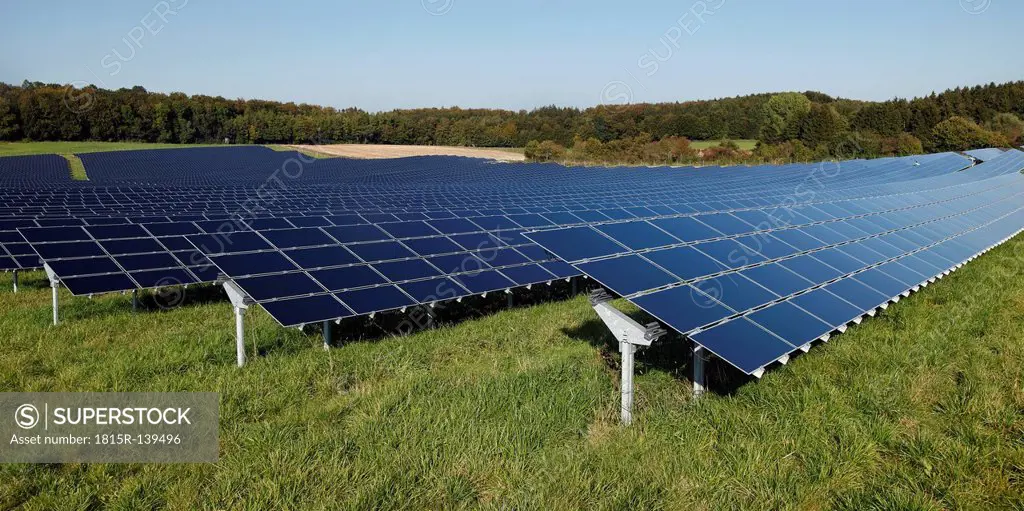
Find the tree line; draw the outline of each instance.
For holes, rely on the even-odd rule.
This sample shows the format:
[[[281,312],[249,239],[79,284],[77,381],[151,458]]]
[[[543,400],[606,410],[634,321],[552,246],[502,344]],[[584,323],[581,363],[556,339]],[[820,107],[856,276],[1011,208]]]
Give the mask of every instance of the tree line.
[[[532,155],[543,142],[549,149],[615,161],[685,162],[708,155],[728,161],[750,157],[772,161],[834,156],[863,157],[1020,144],[1024,125],[1024,82],[958,88],[920,98],[873,102],[835,98],[819,92],[760,94],[703,101],[672,103],[598,106],[585,109],[554,107],[515,111],[488,109],[430,108],[376,112],[270,101],[150,92],[141,87],[112,90],[25,81],[20,86],[0,84],[0,140],[80,140],[185,143],[363,143],[448,145],[487,147],[530,147]],[[726,144],[702,151],[681,150],[682,140],[759,139],[760,145],[751,155]]]

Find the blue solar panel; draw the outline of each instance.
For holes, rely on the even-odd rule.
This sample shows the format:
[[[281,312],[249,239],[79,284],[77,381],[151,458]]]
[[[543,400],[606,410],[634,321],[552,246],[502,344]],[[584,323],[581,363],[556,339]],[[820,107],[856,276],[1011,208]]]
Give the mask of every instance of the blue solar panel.
[[[824,322],[790,302],[781,302],[755,312],[746,317],[766,329],[793,346],[801,346],[812,342],[830,333],[835,327]]]
[[[692,335],[694,340],[739,369],[749,374],[763,367],[766,361],[777,360],[797,348],[745,318],[740,318],[712,329]]]
[[[452,277],[461,285],[473,293],[484,293],[508,289],[516,286],[516,283],[503,276],[499,272],[491,270],[457,275]]]
[[[356,315],[331,295],[320,295],[316,296],[270,302],[261,304],[265,310],[284,326],[295,326],[303,324],[315,323],[328,320],[341,319]]]
[[[721,320],[735,313],[722,306],[720,302],[690,286],[681,286],[638,297],[633,300],[639,306],[674,329],[682,333],[688,333],[698,328]]]
[[[415,300],[420,303],[430,303],[454,299],[466,296],[471,293],[449,278],[437,278],[401,284],[399,286],[404,292]]]
[[[680,243],[679,239],[674,238],[663,231],[645,222],[629,222],[625,223],[598,225],[597,229],[621,244],[633,250],[639,250],[674,245]]]
[[[238,279],[234,280],[247,294],[255,300],[267,300],[277,298],[284,298],[323,293],[324,289],[315,281],[307,275],[302,273],[289,273],[278,275]]]
[[[522,286],[548,282],[554,279],[553,275],[542,267],[535,264],[528,264],[526,265],[502,268],[501,273],[521,287]]]
[[[464,249],[446,237],[433,237],[429,238],[424,238],[405,240],[404,244],[419,255],[426,256],[455,253],[463,251]]]
[[[324,247],[289,250],[283,251],[284,255],[293,261],[299,266],[305,269],[313,269],[352,264],[360,261],[350,252],[342,246],[328,246]]]
[[[263,252],[259,253],[239,254],[216,256],[210,256],[211,261],[228,274],[237,277],[275,273],[296,270],[295,266],[280,253],[276,252]]]
[[[352,266],[348,267],[321,270],[310,272],[310,275],[330,291],[339,291],[358,288],[375,285],[383,284],[388,281],[377,272],[368,266]]]
[[[396,286],[385,286],[344,292],[336,294],[339,299],[355,312],[359,314],[365,314],[388,311],[405,307],[416,303]]]
[[[415,254],[397,242],[391,241],[351,245],[347,246],[350,250],[364,261],[369,262],[385,261],[415,257]]]
[[[618,253],[623,253],[628,250],[589,227],[580,227],[553,231],[531,233],[530,238],[555,253],[564,260],[570,262],[606,256]]]
[[[812,287],[813,283],[779,264],[773,263],[744,270],[740,274],[779,296],[788,296]]]
[[[394,282],[420,279],[439,276],[442,274],[426,261],[421,259],[412,259],[408,260],[374,264],[373,267],[384,276]]]
[[[678,282],[677,278],[658,268],[653,264],[637,255],[608,259],[578,265],[579,269],[616,293],[623,296],[650,289],[662,287]]]

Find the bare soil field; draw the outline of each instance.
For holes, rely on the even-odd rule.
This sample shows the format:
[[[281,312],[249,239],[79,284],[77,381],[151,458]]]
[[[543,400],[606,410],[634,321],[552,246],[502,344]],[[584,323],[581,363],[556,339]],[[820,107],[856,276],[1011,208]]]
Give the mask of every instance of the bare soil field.
[[[372,159],[395,158],[434,155],[459,156],[490,159],[504,161],[525,161],[525,156],[517,149],[435,146],[392,145],[343,144],[334,145],[289,145],[290,148],[343,157],[354,158]]]

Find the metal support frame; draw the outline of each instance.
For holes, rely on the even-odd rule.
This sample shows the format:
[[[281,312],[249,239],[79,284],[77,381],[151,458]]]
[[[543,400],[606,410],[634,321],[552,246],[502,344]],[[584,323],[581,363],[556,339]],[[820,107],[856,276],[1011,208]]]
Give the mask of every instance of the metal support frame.
[[[255,303],[248,295],[232,281],[224,281],[223,286],[233,306],[235,314],[237,366],[240,368],[246,364],[246,359],[244,335],[244,315],[249,306]]]
[[[132,309],[133,313],[138,312],[140,304],[139,300],[139,296],[138,289],[132,290]]]
[[[647,347],[667,333],[657,322],[646,325],[641,325],[625,314],[611,306],[609,302],[612,298],[605,290],[600,289],[590,294],[591,305],[608,328],[619,341],[622,356],[621,395],[621,423],[629,426],[632,422],[632,411],[634,400],[634,386],[633,381],[635,361],[635,353],[639,347]]]
[[[57,326],[59,322],[59,306],[58,297],[60,284],[60,280],[54,271],[50,268],[48,264],[44,263],[43,267],[51,284],[52,292],[52,301],[53,325]]]
[[[13,270],[13,279],[12,277],[13,285],[13,292],[16,293],[18,292],[18,288],[19,280],[18,270]]]
[[[323,322],[323,335],[324,349],[329,350],[332,345],[333,339],[333,325],[332,321],[328,320]]]

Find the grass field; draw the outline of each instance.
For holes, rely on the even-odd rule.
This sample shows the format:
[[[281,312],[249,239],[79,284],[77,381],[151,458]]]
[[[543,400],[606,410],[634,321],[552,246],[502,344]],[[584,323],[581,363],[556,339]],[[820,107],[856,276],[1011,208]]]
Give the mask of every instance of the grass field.
[[[107,151],[172,148],[195,147],[209,147],[211,144],[198,144],[192,145],[125,142],[0,142],[0,156],[14,156],[40,154],[77,154]]]
[[[1018,238],[850,331],[733,392],[691,400],[690,391],[683,348],[672,344],[638,356],[636,423],[630,429],[617,426],[617,353],[584,296],[504,311],[404,337],[352,342],[324,353],[317,334],[281,329],[261,310],[246,315],[249,349],[259,352],[245,369],[234,368],[233,324],[228,302],[203,298],[173,310],[132,313],[128,296],[73,299],[62,292],[62,325],[50,327],[49,289],[41,273],[25,274],[21,293],[12,294],[7,280],[0,289],[0,391],[218,391],[221,397],[220,463],[210,465],[0,465],[0,508],[44,509],[137,508],[214,509],[349,508],[710,509],[1009,509],[1024,503],[1024,265],[1024,238]]]
[[[721,140],[711,140],[709,141],[691,141],[691,147],[697,150],[701,150],[720,145]],[[741,150],[748,151],[754,150],[758,142],[757,140],[744,139],[732,140],[738,145]]]

